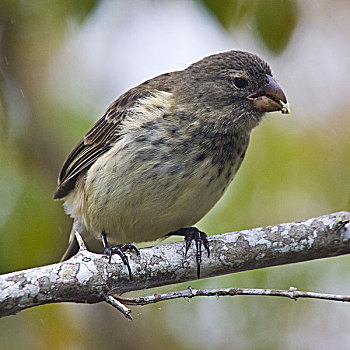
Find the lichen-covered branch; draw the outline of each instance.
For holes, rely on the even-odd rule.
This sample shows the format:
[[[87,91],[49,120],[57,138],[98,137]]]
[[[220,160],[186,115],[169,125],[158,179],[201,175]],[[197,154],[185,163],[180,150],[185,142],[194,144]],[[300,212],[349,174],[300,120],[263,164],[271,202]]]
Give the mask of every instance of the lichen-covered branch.
[[[115,294],[120,295],[126,292],[189,281],[196,279],[195,251],[191,248],[186,258],[183,242],[164,244],[140,250],[140,256],[129,253],[133,279],[129,279],[128,272],[118,256],[113,256],[111,263],[102,255],[89,252],[77,235],[81,248],[78,254],[69,260],[56,264],[0,275],[0,317],[13,314],[27,308],[48,303],[63,302],[92,303],[106,301],[116,307],[130,318],[128,309],[119,301],[109,297]],[[350,212],[340,212],[314,218],[307,220],[223,234],[209,237],[210,257],[203,255],[201,273],[202,278],[260,268],[340,255],[350,253]]]

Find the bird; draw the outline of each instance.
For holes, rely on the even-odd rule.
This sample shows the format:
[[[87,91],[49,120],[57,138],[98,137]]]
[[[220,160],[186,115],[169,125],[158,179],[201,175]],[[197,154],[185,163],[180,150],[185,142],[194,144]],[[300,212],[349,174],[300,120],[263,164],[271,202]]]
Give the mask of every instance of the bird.
[[[74,219],[68,247],[61,260],[67,260],[79,250],[73,232],[78,231],[82,237],[103,245],[103,251],[109,258],[110,263],[112,254],[118,254],[132,276],[128,258],[124,251],[139,252],[134,243],[153,241],[171,235],[185,236],[186,253],[194,240],[196,247],[197,278],[200,278],[200,267],[202,259],[202,246],[210,255],[210,248],[207,235],[194,226],[214,205],[221,197],[237,172],[245,156],[252,130],[259,124],[267,112],[277,111],[288,113],[286,95],[273,77],[269,64],[254,54],[244,51],[232,50],[207,56],[182,70],[166,73],[148,80],[129,90],[112,102],[101,117],[79,142],[65,160],[59,173],[57,190],[54,194],[54,200],[63,200],[65,212]]]

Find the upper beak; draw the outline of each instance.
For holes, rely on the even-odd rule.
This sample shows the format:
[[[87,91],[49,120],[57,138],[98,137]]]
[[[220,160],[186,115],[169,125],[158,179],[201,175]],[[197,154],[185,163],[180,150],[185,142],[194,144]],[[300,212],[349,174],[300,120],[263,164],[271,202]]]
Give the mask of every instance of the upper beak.
[[[282,111],[282,113],[288,113],[288,111],[284,104],[287,103],[287,99],[283,91],[274,78],[269,75],[266,75],[268,81],[266,85],[261,89],[247,96],[247,99],[253,101],[254,108],[259,111],[264,112],[278,111]]]

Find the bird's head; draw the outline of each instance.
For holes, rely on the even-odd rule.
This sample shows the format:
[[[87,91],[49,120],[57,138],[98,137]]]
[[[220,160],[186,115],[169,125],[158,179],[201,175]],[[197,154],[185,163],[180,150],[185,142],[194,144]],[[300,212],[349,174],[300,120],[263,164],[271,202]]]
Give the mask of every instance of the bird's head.
[[[287,99],[282,89],[273,77],[271,70],[268,64],[257,56],[248,52],[238,51],[229,51],[206,57],[190,66],[185,70],[184,83],[187,89],[192,91],[187,96],[195,96],[195,102],[202,115],[207,115],[212,122],[217,118],[216,124],[224,123],[226,128],[235,127],[243,127],[247,129],[251,129],[256,126],[266,112],[279,111],[283,113],[288,113],[288,109],[285,106]],[[203,113],[206,109],[207,113]],[[222,113],[215,113],[218,111]]]

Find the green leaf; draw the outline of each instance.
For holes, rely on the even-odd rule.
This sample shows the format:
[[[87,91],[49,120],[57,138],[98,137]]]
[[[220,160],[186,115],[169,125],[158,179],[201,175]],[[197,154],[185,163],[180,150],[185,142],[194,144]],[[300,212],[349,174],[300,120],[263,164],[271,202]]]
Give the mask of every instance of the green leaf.
[[[228,1],[206,0],[200,1],[206,6],[209,11],[213,13],[221,24],[227,29],[231,27],[237,26],[243,19],[247,18],[247,16],[251,15],[254,9],[254,0],[232,0]]]
[[[259,0],[256,5],[255,18],[255,22],[258,34],[269,50],[275,53],[279,53],[284,50],[288,43],[297,24],[298,16],[298,6],[296,1],[286,0],[272,0],[274,1]]]

